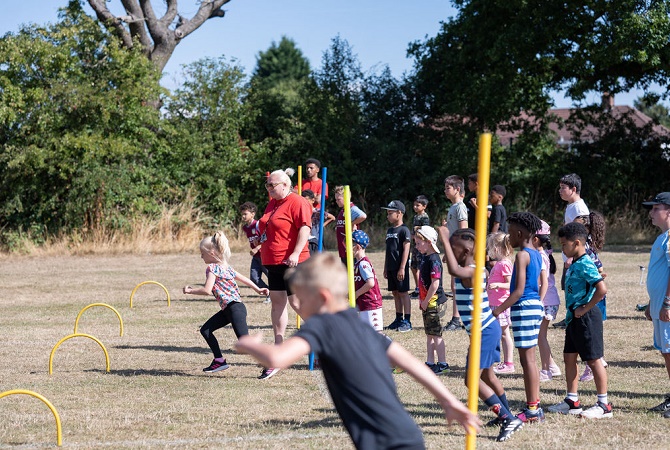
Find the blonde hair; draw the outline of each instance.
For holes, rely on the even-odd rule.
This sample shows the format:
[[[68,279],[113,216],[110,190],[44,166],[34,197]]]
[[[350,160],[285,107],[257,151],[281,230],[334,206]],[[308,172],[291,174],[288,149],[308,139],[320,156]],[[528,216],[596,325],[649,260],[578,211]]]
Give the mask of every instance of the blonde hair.
[[[273,171],[270,175],[271,177],[273,176],[278,177],[280,181],[290,187],[292,186],[292,182],[290,177],[296,172],[293,168],[288,168],[284,170],[277,170]]]
[[[340,259],[333,254],[325,252],[311,257],[296,268],[286,272],[285,279],[291,287],[296,286],[317,290],[320,289],[328,289],[336,299],[347,301],[348,290],[347,273]]]
[[[231,256],[231,251],[229,245],[228,239],[222,231],[217,231],[213,236],[204,238],[200,243],[200,248],[212,252],[221,262],[228,261]]]
[[[486,249],[490,259],[498,261],[505,259],[512,261],[512,256],[514,249],[510,243],[509,236],[507,233],[501,232],[495,232],[486,237]]]
[[[334,190],[334,195],[343,194],[344,190],[344,186],[336,186]]]

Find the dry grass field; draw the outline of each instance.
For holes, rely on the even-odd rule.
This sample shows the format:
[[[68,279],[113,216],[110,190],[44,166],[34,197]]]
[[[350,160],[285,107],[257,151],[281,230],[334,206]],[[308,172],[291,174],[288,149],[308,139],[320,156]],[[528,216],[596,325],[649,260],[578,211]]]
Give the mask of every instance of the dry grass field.
[[[218,309],[214,299],[182,295],[181,286],[204,282],[204,265],[196,252],[176,255],[6,257],[0,260],[0,392],[22,388],[42,394],[55,406],[62,421],[64,449],[128,448],[166,448],[197,449],[220,448],[353,448],[331,404],[321,373],[307,370],[307,360],[267,380],[257,380],[260,369],[250,357],[231,352],[234,336],[231,329],[220,330],[217,334],[231,369],[213,374],[202,373],[212,357],[197,329]],[[647,249],[602,253],[608,279],[608,314],[605,330],[610,399],[616,407],[613,420],[591,421],[548,414],[545,424],[525,427],[505,444],[493,442],[498,430],[484,429],[477,439],[478,448],[626,448],[649,449],[668,448],[668,421],[646,411],[670,388],[660,355],[651,348],[651,326],[635,308],[635,303],[646,302],[646,291],[639,284],[639,266],[648,263]],[[12,395],[0,399],[0,448],[40,448],[56,446],[55,417],[41,401],[26,395]],[[400,397],[423,431],[428,448],[462,448],[466,439],[458,426],[447,427],[434,400],[406,374],[394,375]],[[465,354],[468,343],[466,332],[446,332],[448,362],[454,367],[450,374],[440,379],[461,399],[467,398],[463,383]],[[104,352],[94,341],[82,338],[68,339],[55,351],[52,376],[48,374],[50,352],[57,342],[72,332],[79,310],[97,301],[113,306],[122,316],[125,333],[119,337],[119,321],[111,309],[97,307],[86,310],[79,323],[79,331],[99,338],[110,354],[111,371],[106,374]],[[251,332],[264,332],[269,343],[271,336],[269,306],[247,288],[242,288]],[[413,322],[415,331],[403,334],[392,332],[391,337],[406,346],[417,358],[425,359],[425,337],[417,307]],[[514,410],[522,408],[523,389],[521,373],[501,377]],[[561,378],[540,385],[544,407],[563,399],[565,381]],[[168,307],[163,290],[149,284],[139,289],[129,309],[129,295],[136,284],[148,280],[159,281],[169,289],[172,305]],[[562,331],[551,329],[550,340],[557,361],[561,361]],[[580,384],[581,400],[589,405],[595,398],[594,383]],[[236,253],[231,264],[246,274],[250,258],[244,253]],[[393,319],[393,301],[385,295],[384,311],[386,324]],[[373,262],[381,274],[383,253],[373,253]],[[480,413],[484,421],[493,417],[486,409]],[[290,327],[295,328],[295,314],[290,315]]]

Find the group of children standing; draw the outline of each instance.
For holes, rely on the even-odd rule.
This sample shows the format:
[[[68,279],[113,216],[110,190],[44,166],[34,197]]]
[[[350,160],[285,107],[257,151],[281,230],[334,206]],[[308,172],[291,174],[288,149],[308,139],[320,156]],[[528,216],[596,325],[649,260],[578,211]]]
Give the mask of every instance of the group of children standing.
[[[550,226],[530,212],[517,212],[508,216],[502,204],[505,193],[504,186],[496,185],[491,190],[489,200],[491,205],[486,243],[489,270],[477,274],[474,262],[475,233],[470,221],[478,206],[473,196],[464,203],[462,177],[450,176],[445,179],[445,195],[453,203],[442,226],[432,228],[425,210],[429,200],[419,195],[412,204],[415,214],[411,231],[404,223],[405,205],[394,199],[385,208],[390,227],[387,231],[384,274],[395,303],[396,317],[386,330],[411,331],[411,298],[418,299],[424,326],[427,353],[425,365],[434,375],[449,372],[442,331],[463,328],[469,333],[474,320],[480,321],[482,329],[479,390],[480,399],[497,415],[489,424],[501,426],[497,441],[506,441],[526,422],[544,422],[544,412],[540,404],[540,383],[562,374],[553,358],[547,337],[549,324],[558,317],[560,298],[555,283],[556,264],[552,254]],[[598,212],[589,212],[580,196],[581,181],[575,173],[561,177],[559,195],[568,202],[564,224],[558,232],[565,268],[561,282],[566,299],[564,358],[565,365],[566,395],[564,401],[549,407],[547,411],[596,419],[612,417],[612,404],[608,401],[606,364],[604,360],[603,325],[606,313],[604,273],[597,254],[604,244],[604,220]],[[204,288],[183,287],[186,294],[215,295],[222,309],[200,329],[215,358],[205,372],[213,372],[228,368],[212,331],[231,323],[239,340],[238,350],[247,352],[273,368],[288,364],[310,351],[318,351],[330,390],[343,388],[325,373],[341,369],[345,349],[333,347],[322,339],[323,330],[311,327],[297,334],[299,345],[291,344],[293,337],[280,346],[263,346],[257,338],[247,337],[246,310],[240,300],[236,280],[249,285],[260,295],[269,295],[260,275],[264,269],[252,257],[251,280],[236,272],[227,263],[230,252],[225,236],[219,233],[200,243],[201,256],[208,266]],[[370,241],[368,235],[356,226],[366,218],[365,213],[352,204],[354,273],[359,323],[365,323],[380,334],[383,330],[382,295],[375,271],[365,252]],[[339,301],[346,295],[320,272],[328,266],[333,274],[343,272],[332,267],[332,260],[317,259],[287,275],[302,293],[295,308],[305,319],[329,312],[347,314]],[[378,341],[388,354],[391,365],[408,372],[442,401],[448,416],[467,426],[478,427],[479,422],[463,410],[448,392],[436,386],[403,350],[382,339]],[[504,389],[497,375],[515,372],[512,349],[517,348],[523,373],[526,407],[517,415],[512,414]],[[343,193],[339,186],[335,191],[335,198],[341,211],[337,218],[328,214],[325,220],[336,221],[339,256],[345,262]],[[449,295],[443,287],[443,261],[447,264],[454,301],[454,314],[447,327],[442,327],[440,315]],[[590,377],[595,380],[597,396],[594,406],[583,410],[578,395],[578,381],[586,381]],[[253,226],[255,208],[246,202],[241,209],[253,257],[256,253]],[[481,283],[484,290],[481,317],[472,317],[474,283]],[[336,406],[351,434],[352,418],[346,417],[336,401]],[[319,212],[312,190],[302,193],[313,202],[315,214]],[[588,365],[583,375],[578,377],[578,358]],[[477,181],[472,175],[468,181],[469,191],[476,191]],[[409,296],[410,269],[417,289]],[[541,369],[537,368],[535,347],[540,349]],[[438,239],[442,242],[446,256],[441,260]],[[368,367],[362,354],[354,363]],[[670,310],[669,300],[662,305],[662,312]],[[318,294],[305,289],[309,286],[320,289]],[[661,404],[670,410],[670,399]],[[663,204],[670,207],[669,193]],[[358,327],[343,319],[351,329]]]

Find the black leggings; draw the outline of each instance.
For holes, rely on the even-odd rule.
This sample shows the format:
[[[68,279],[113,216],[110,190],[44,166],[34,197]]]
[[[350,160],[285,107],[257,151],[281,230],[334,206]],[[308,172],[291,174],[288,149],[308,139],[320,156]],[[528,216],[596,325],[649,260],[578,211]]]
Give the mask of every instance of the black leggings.
[[[248,328],[246,320],[247,314],[246,306],[240,302],[233,302],[227,305],[225,309],[219,311],[214,315],[201,327],[200,332],[212,351],[215,358],[223,358],[218,342],[213,333],[215,331],[231,323],[238,340],[240,336],[248,335]]]

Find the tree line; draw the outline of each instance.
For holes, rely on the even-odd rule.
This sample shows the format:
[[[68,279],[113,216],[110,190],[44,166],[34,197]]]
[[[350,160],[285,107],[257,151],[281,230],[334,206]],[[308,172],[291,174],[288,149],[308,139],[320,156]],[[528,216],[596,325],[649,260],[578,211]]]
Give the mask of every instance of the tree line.
[[[214,228],[236,223],[238,204],[248,200],[264,206],[268,198],[263,186],[265,172],[301,164],[309,157],[319,158],[328,169],[329,185],[350,184],[354,202],[372,212],[396,198],[410,203],[419,193],[428,196],[435,217],[446,210],[442,180],[452,173],[464,176],[477,171],[477,138],[483,131],[528,126],[511,120],[522,111],[532,112],[539,120],[508,147],[493,139],[490,183],[508,187],[507,210],[533,209],[544,217],[558,218],[564,206],[556,193],[558,180],[564,173],[580,173],[589,204],[607,214],[617,214],[623,209],[635,209],[641,200],[662,190],[670,190],[669,157],[663,138],[624,119],[586,113],[566,126],[583,127],[594,122],[602,133],[599,140],[579,143],[568,149],[557,147],[547,127],[548,88],[560,85],[560,81],[545,82],[550,69],[518,79],[519,68],[509,67],[500,57],[524,61],[519,55],[496,55],[494,68],[474,65],[471,57],[458,52],[456,43],[470,51],[484,44],[468,38],[482,16],[470,12],[479,2],[461,2],[461,15],[444,23],[439,35],[410,45],[409,52],[415,59],[415,70],[396,79],[387,68],[365,73],[347,41],[336,35],[318,67],[312,68],[293,40],[285,37],[260,54],[251,76],[225,57],[202,59],[183,67],[182,83],[171,92],[159,86],[160,72],[138,45],[128,49],[121,38],[84,13],[78,1],[72,1],[54,25],[27,25],[0,38],[0,245],[6,246],[8,235],[30,231],[36,236],[101,229],[124,230],[140,219],[158,214],[163,206],[177,204],[193,196]],[[638,104],[655,112],[659,121],[658,104],[648,99]],[[587,89],[581,82],[570,86],[577,98]],[[577,77],[575,65],[572,72],[563,74],[567,81]]]

